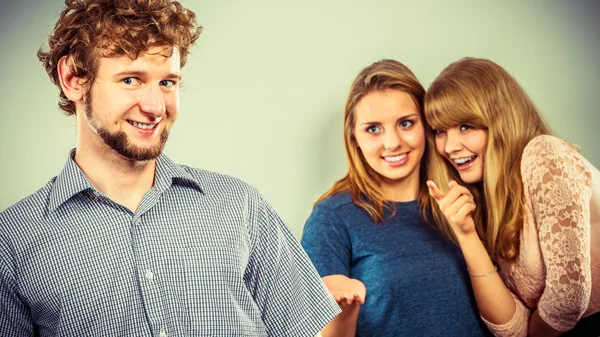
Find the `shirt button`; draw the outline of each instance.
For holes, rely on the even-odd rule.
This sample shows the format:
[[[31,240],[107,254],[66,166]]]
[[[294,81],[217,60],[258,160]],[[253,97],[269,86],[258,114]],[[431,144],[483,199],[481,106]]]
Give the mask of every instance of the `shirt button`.
[[[149,269],[147,269],[145,275],[145,277],[149,280],[153,280],[153,274],[151,270]]]
[[[162,329],[160,331],[159,337],[167,337],[167,333]]]

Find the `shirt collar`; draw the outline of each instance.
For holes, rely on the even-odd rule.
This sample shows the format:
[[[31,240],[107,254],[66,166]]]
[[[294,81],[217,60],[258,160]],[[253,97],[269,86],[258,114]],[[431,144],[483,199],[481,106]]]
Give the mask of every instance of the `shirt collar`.
[[[75,162],[74,159],[76,149],[71,149],[66,163],[62,170],[55,180],[49,198],[49,208],[50,212],[54,211],[73,196],[81,192],[88,190],[96,190]],[[174,183],[187,186],[196,189],[203,194],[203,189],[193,176],[181,165],[176,164],[169,159],[165,154],[161,154],[157,159],[156,171],[154,188],[158,189],[162,193]]]
[[[186,168],[185,166],[174,163],[163,153],[157,159],[155,182],[154,186],[162,193],[163,192],[174,183],[191,187],[197,189],[199,192],[204,193],[202,188],[199,183]]]

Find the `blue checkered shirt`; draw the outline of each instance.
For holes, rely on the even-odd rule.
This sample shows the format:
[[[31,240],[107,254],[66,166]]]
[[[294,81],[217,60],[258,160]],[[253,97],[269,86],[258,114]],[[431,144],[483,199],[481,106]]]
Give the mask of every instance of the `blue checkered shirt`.
[[[72,159],[73,150],[62,172],[39,191],[0,213],[0,336],[287,336],[313,336],[339,312],[339,308],[327,291],[310,261],[287,227],[256,189],[238,179],[173,163],[164,154],[158,158],[154,186],[143,198],[136,213],[108,198],[93,187]]]

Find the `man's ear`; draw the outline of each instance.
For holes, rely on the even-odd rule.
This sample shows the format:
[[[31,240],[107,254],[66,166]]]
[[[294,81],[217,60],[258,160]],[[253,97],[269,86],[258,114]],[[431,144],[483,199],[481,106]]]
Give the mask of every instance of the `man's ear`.
[[[83,100],[85,93],[86,88],[84,84],[86,82],[83,78],[75,76],[71,71],[72,63],[72,59],[68,56],[64,56],[59,60],[57,68],[58,75],[61,87],[63,92],[68,99],[74,102],[77,102]]]

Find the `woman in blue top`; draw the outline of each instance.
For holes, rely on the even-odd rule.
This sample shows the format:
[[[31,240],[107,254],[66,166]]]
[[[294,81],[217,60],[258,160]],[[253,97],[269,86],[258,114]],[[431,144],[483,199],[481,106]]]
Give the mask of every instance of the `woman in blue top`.
[[[480,318],[473,297],[465,264],[460,250],[432,226],[424,222],[432,203],[425,183],[429,150],[426,146],[424,117],[422,111],[425,91],[413,73],[404,65],[394,60],[382,60],[363,69],[353,83],[346,104],[344,118],[344,137],[348,168],[347,175],[335,183],[317,202],[304,228],[301,243],[343,311],[322,332],[323,336],[482,336],[490,334]]]

